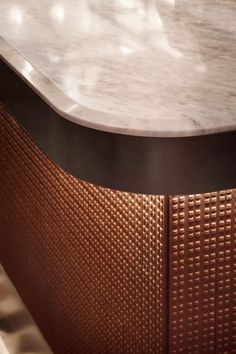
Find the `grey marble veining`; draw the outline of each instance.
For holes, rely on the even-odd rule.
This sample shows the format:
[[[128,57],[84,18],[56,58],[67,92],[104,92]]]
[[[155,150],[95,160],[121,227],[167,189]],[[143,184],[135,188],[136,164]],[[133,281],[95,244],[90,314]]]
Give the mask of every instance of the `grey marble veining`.
[[[189,136],[236,130],[236,2],[232,0],[59,0],[42,0],[38,1],[22,0],[0,0],[0,54],[3,59],[10,63],[51,106],[66,118],[80,124],[98,129],[125,134],[148,136]]]

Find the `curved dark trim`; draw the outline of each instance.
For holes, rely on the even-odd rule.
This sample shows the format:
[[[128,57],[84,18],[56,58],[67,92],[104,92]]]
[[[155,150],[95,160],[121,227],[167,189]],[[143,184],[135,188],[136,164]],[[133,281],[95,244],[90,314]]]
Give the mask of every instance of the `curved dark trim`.
[[[191,194],[221,190],[236,187],[236,132],[224,133],[194,137],[166,138],[138,137],[104,132],[78,125],[63,118],[59,115],[16,74],[2,61],[0,61],[0,98],[16,118],[30,134],[34,140],[49,157],[61,167],[73,175],[83,180],[106,187],[124,191],[149,194]]]

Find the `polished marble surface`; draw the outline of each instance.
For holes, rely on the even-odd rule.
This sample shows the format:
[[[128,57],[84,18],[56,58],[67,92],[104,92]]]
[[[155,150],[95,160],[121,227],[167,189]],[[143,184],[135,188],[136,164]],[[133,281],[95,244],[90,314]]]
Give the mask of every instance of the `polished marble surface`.
[[[32,354],[52,354],[52,353],[26,309],[16,292],[5,272],[3,270],[0,264],[0,354],[21,354],[25,353]]]
[[[66,118],[83,125],[107,131],[142,136],[189,136],[236,130],[236,2],[232,0],[44,0],[37,1],[23,0],[0,0],[0,55],[13,66],[50,105]]]

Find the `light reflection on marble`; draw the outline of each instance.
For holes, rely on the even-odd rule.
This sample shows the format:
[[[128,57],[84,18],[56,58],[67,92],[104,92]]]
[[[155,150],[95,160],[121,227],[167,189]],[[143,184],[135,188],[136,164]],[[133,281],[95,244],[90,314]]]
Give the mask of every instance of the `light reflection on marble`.
[[[236,2],[232,0],[70,0],[42,0],[38,1],[20,0],[0,0],[0,55],[14,66],[43,98],[65,117],[77,123],[99,129],[132,135],[155,136],[188,136],[227,131],[236,129]],[[17,54],[5,41],[11,44],[21,55]]]

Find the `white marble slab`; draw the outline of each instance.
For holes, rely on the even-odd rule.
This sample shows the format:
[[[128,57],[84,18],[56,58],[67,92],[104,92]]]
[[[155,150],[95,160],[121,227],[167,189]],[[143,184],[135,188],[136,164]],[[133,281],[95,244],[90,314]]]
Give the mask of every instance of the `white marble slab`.
[[[66,118],[83,125],[111,132],[144,136],[191,136],[236,130],[236,0],[57,0],[0,0],[0,55],[58,112]]]

